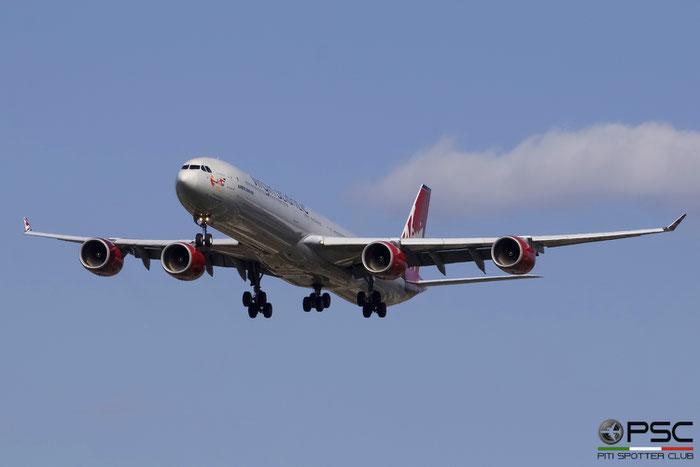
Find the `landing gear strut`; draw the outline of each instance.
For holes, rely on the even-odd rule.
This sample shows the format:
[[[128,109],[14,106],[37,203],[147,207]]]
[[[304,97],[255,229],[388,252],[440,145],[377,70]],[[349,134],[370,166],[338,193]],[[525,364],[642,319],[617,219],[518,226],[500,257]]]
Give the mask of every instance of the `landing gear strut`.
[[[309,295],[303,299],[302,305],[305,312],[309,312],[313,308],[320,312],[329,307],[331,303],[331,298],[330,294],[326,293],[321,293],[322,289],[320,285],[314,285],[314,292]]]
[[[202,228],[202,233],[196,234],[195,239],[195,245],[197,248],[206,247],[211,247],[213,243],[212,236],[211,234],[207,233],[207,227],[210,220],[210,216],[194,216],[194,222]]]
[[[260,269],[260,265],[254,262],[248,269],[248,277],[253,287],[253,294],[248,291],[244,292],[242,298],[243,305],[248,309],[248,314],[250,318],[255,318],[260,313],[266,318],[270,318],[272,315],[273,308],[271,303],[267,302],[267,297],[265,292],[260,289],[260,282],[263,275]]]
[[[358,306],[362,307],[362,313],[365,318],[370,318],[374,311],[380,318],[386,317],[387,308],[385,303],[382,300],[380,292],[373,289],[375,279],[371,278],[368,281],[368,294],[361,290],[357,295],[357,302]]]

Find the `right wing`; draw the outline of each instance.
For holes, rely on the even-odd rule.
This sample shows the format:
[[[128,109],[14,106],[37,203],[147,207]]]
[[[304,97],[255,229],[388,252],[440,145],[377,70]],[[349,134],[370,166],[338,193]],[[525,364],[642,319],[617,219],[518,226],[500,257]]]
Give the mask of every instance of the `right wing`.
[[[498,237],[462,238],[371,238],[349,237],[333,237],[310,235],[303,242],[315,249],[320,256],[334,264],[351,267],[361,265],[361,253],[365,246],[375,241],[386,241],[398,246],[406,256],[409,267],[436,265],[444,275],[444,264],[474,261],[484,272],[484,261],[491,260],[491,248]],[[544,247],[556,247],[642,236],[673,231],[687,215],[684,214],[666,227],[647,229],[609,232],[542,236],[524,235],[518,236],[530,244],[537,253],[544,253]]]

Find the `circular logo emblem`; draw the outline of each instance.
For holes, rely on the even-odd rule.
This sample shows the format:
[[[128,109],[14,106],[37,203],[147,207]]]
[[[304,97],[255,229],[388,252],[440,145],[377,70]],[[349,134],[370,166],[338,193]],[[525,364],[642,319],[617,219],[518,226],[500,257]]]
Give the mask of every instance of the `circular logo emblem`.
[[[605,443],[610,445],[618,443],[622,439],[624,431],[621,423],[616,420],[612,419],[608,419],[601,424],[598,431],[600,439]]]

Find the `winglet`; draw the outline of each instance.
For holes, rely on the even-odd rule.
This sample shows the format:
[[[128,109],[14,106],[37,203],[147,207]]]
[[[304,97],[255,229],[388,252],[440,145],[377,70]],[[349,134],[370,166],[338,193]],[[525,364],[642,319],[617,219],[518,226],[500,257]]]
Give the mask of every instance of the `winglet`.
[[[671,224],[663,229],[665,230],[663,231],[674,231],[677,227],[684,219],[686,216],[686,214],[683,214]]]
[[[32,230],[27,218],[25,217],[23,218],[24,222],[25,233],[28,232],[29,232]]]

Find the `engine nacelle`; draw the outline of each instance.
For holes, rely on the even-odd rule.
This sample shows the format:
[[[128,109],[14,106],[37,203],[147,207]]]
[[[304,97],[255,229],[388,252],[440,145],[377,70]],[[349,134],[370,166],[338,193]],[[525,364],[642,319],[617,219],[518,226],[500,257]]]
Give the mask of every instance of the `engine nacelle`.
[[[525,274],[531,271],[535,267],[536,253],[526,241],[519,237],[513,236],[504,236],[496,240],[493,245],[491,251],[493,262],[502,270],[510,274]]]
[[[193,246],[186,243],[176,242],[168,245],[162,250],[161,257],[161,263],[164,270],[169,274],[177,279],[185,281],[189,281],[197,279],[204,273],[206,266],[206,260],[202,252]]]
[[[362,262],[367,271],[378,278],[390,280],[397,279],[403,275],[407,267],[406,255],[398,248],[389,242],[379,241],[368,244],[363,250],[362,255]]]
[[[84,242],[80,248],[79,259],[82,265],[89,271],[97,275],[106,277],[115,275],[123,268],[123,253],[118,247],[108,240],[100,238],[91,238]]]

